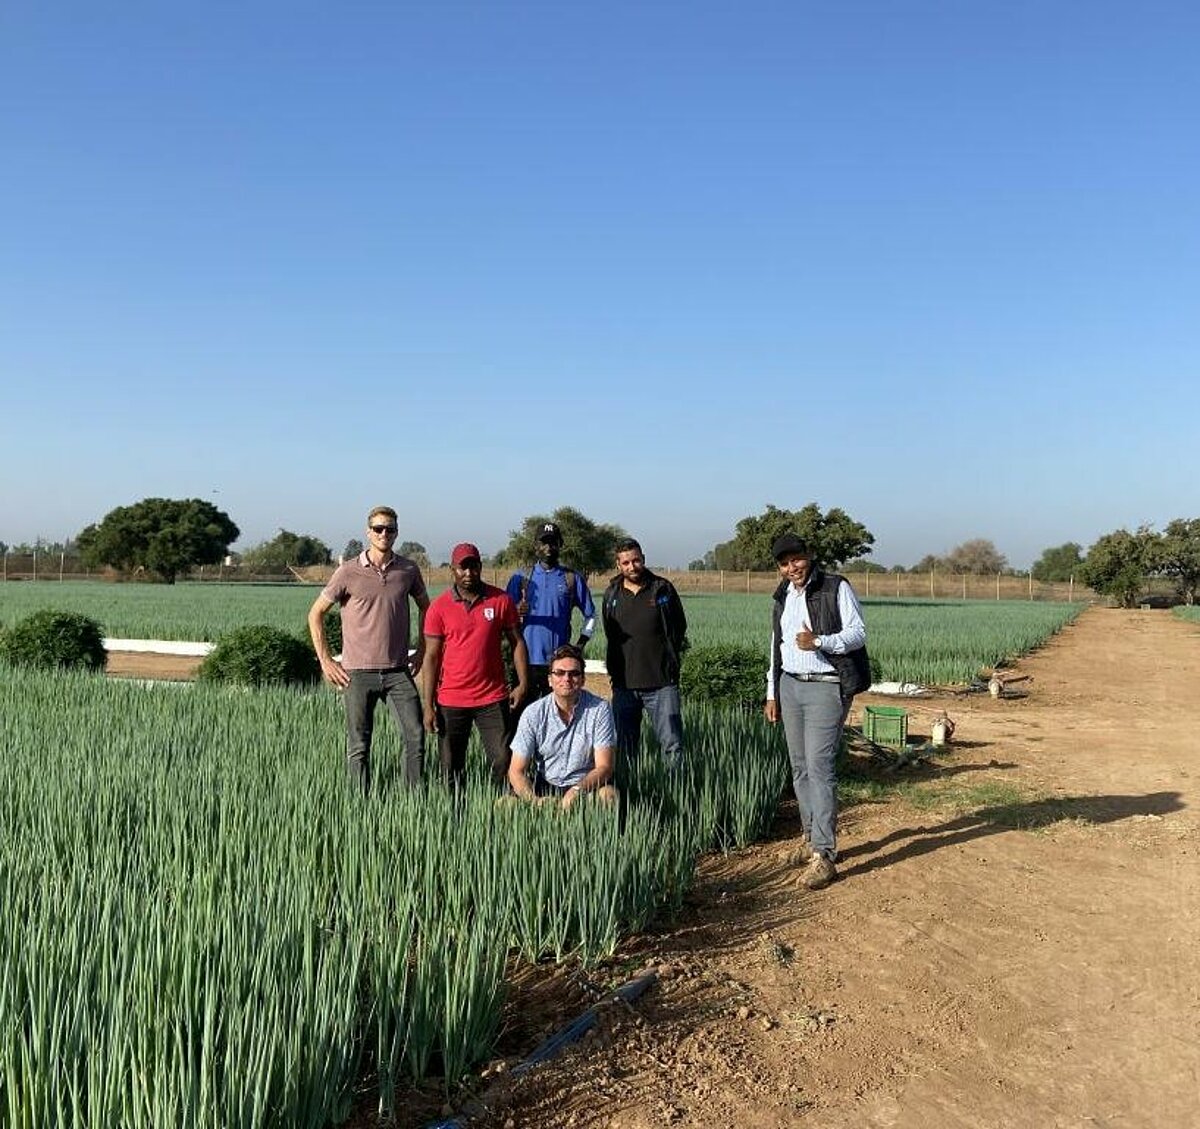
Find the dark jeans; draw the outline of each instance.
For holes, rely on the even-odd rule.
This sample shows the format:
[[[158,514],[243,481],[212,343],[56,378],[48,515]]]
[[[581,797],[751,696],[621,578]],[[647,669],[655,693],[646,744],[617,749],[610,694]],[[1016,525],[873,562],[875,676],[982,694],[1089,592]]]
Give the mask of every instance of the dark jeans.
[[[387,703],[400,731],[404,747],[403,780],[407,786],[418,786],[422,774],[424,750],[424,735],[420,698],[412,678],[407,670],[350,670],[350,684],[344,689],[347,735],[347,766],[349,778],[364,794],[369,791],[371,780],[370,754],[376,704],[381,700]]]
[[[612,701],[619,754],[627,763],[639,752],[642,714],[648,715],[666,765],[670,768],[677,766],[682,755],[683,737],[680,691],[678,685],[669,685],[651,690],[614,689]]]
[[[436,706],[442,774],[457,788],[465,783],[466,757],[472,725],[477,728],[489,762],[493,783],[501,790],[506,784],[509,761],[507,734],[509,723],[509,706],[506,698],[498,702],[477,707]]]

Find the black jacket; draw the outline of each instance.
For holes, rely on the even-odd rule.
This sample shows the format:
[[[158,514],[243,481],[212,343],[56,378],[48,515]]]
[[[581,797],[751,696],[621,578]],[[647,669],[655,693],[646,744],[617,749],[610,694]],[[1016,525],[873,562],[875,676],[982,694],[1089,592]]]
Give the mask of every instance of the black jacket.
[[[652,598],[658,609],[664,653],[662,672],[662,685],[676,685],[679,680],[682,655],[687,646],[686,634],[687,622],[680,597],[671,582],[647,570],[645,574]],[[623,633],[615,617],[618,594],[625,578],[619,574],[611,578],[602,598],[601,613],[606,639],[606,664],[615,688],[625,688],[625,664],[621,644]]]

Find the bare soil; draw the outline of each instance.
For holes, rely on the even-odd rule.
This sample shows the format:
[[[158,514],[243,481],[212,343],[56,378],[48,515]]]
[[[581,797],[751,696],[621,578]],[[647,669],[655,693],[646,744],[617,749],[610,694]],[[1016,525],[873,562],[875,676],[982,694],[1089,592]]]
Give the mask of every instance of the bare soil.
[[[1195,801],[1200,755],[1195,715],[1200,681],[1200,631],[1165,612],[1091,609],[1017,669],[1025,677],[998,701],[983,695],[907,701],[914,736],[925,737],[932,714],[945,707],[957,724],[954,743],[933,765],[904,769],[886,778],[924,781],[905,794],[856,803],[842,812],[838,882],[819,894],[799,888],[788,854],[799,840],[793,805],[783,805],[773,839],[729,856],[706,858],[683,916],[668,928],[627,940],[616,960],[591,973],[526,967],[517,973],[498,1062],[478,1082],[484,1110],[471,1125],[549,1129],[764,1126],[915,1127],[1197,1126],[1200,1122],[1200,822]],[[506,1070],[545,1037],[643,966],[658,969],[659,981],[633,1006],[604,1005],[594,1034],[513,1085]],[[431,1110],[428,1098],[414,1102],[409,1123],[418,1125]]]

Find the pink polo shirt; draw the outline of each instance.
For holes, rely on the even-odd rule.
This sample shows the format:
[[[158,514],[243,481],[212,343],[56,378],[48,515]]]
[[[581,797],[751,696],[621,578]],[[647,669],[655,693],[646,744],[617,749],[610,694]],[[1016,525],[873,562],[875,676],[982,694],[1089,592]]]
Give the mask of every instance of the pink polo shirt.
[[[410,620],[409,599],[420,600],[426,597],[426,587],[418,566],[410,559],[394,555],[383,567],[374,566],[365,550],[358,557],[339,566],[322,593],[323,598],[341,607],[343,641],[342,664],[346,670],[380,670],[407,667],[410,638]]]

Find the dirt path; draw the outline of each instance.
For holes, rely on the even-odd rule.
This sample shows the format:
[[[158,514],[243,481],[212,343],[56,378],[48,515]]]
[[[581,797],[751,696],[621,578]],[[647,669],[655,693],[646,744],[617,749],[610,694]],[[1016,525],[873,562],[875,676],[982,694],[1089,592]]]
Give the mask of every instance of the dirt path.
[[[489,1125],[523,1127],[779,1126],[1000,1127],[1200,1125],[1200,824],[1195,787],[1200,768],[1200,632],[1165,613],[1093,609],[1023,665],[1025,697],[947,700],[958,727],[954,753],[920,793],[922,807],[899,800],[859,804],[843,813],[841,880],[820,895],[801,890],[781,857],[798,828],[783,820],[777,840],[707,864],[687,912],[675,930],[631,941],[610,976],[649,962],[665,975],[635,1011],[607,1011],[595,1036],[506,1092],[495,1087]],[[505,1045],[527,1051],[549,1014],[534,1004],[513,1020]],[[927,733],[928,715],[917,714],[914,728]]]

